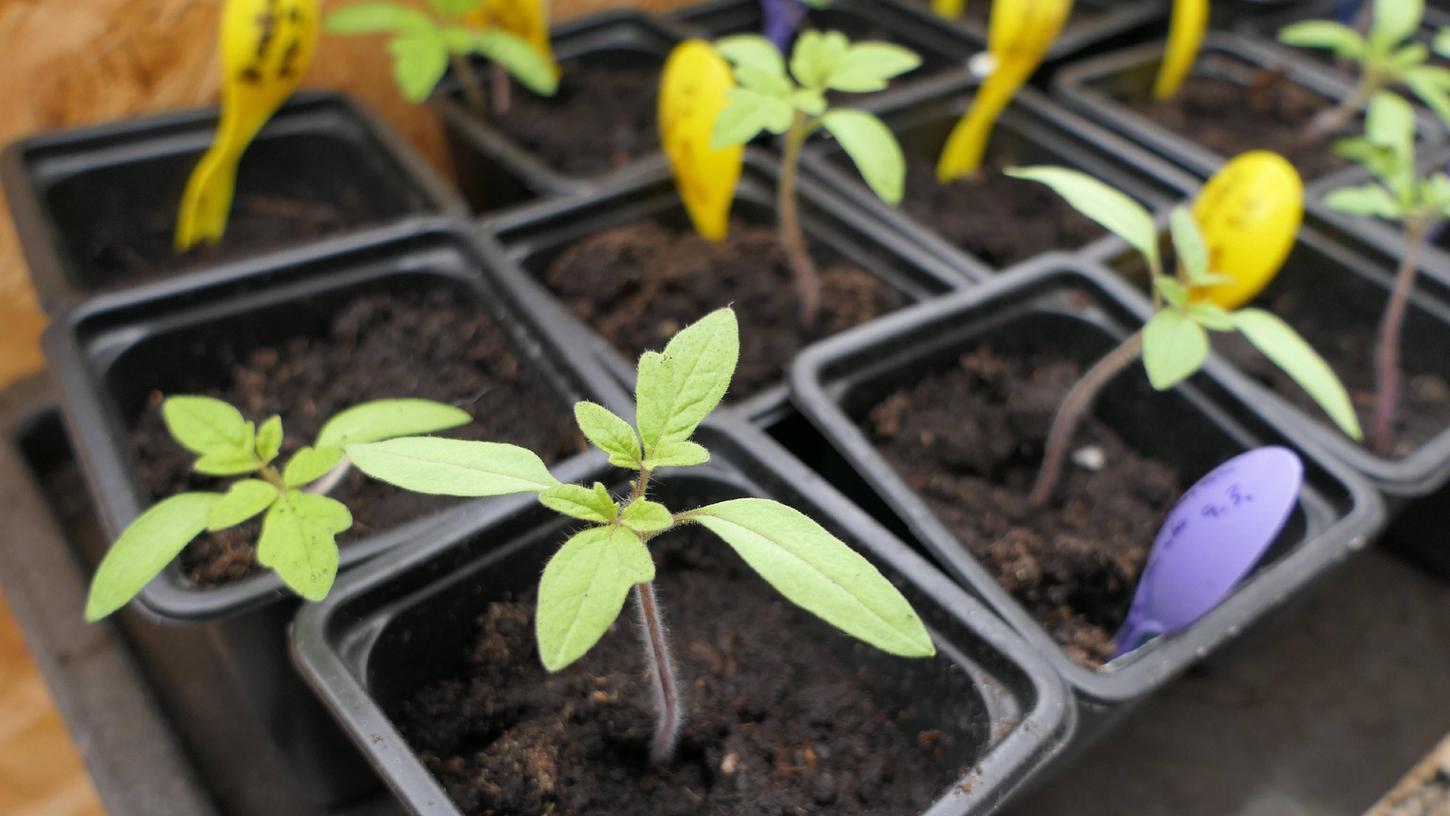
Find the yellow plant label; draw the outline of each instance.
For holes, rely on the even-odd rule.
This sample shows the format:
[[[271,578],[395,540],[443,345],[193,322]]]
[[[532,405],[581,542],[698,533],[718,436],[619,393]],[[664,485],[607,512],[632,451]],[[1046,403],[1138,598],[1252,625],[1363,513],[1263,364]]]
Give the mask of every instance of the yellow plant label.
[[[221,19],[222,104],[220,122],[213,144],[195,167],[183,195],[174,241],[177,251],[185,251],[200,242],[218,242],[224,233],[233,200],[237,164],[259,130],[299,85],[315,54],[319,28],[317,0],[226,0]]]
[[[482,10],[471,15],[469,21],[484,27],[495,26],[524,40],[551,63],[555,63],[551,43],[546,0],[485,0]]]
[[[965,12],[966,0],[932,0],[932,6],[933,10],[937,15],[947,19],[955,19],[961,17]]]
[[[711,138],[716,120],[727,102],[727,92],[735,85],[729,65],[709,44],[701,40],[688,40],[676,47],[666,62],[660,88],[658,114],[661,142],[671,165],[676,185],[697,232],[708,240],[720,242],[727,234],[729,212],[743,164],[744,145],[711,149]]]
[[[1176,95],[1197,57],[1207,27],[1209,14],[1209,0],[1175,0],[1165,54],[1153,90],[1154,97],[1159,100],[1169,99]]]
[[[1303,216],[1303,184],[1297,171],[1284,157],[1268,151],[1250,151],[1230,160],[1202,189],[1192,212],[1208,249],[1210,270],[1231,280],[1194,292],[1225,309],[1234,309],[1251,300],[1273,280],[1294,245]]]
[[[1023,84],[1037,69],[1061,32],[1072,9],[1072,0],[995,0],[991,15],[989,38],[992,71],[980,88],[971,108],[953,130],[939,159],[937,171],[938,180],[944,183],[975,172],[979,169],[995,122]]]

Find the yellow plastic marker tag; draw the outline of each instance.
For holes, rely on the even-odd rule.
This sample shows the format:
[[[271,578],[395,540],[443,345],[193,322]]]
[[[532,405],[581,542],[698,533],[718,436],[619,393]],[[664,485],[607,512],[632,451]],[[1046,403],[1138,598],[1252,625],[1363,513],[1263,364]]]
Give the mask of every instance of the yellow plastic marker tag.
[[[1303,216],[1303,184],[1297,171],[1283,156],[1267,151],[1250,151],[1228,162],[1202,189],[1192,212],[1209,251],[1209,270],[1232,280],[1194,292],[1225,309],[1234,309],[1254,298],[1275,276],[1294,245]]]
[[[522,39],[555,66],[556,74],[558,69],[552,50],[546,0],[485,0],[484,6],[464,19],[482,27],[495,26]]]
[[[1209,14],[1209,0],[1175,0],[1165,54],[1153,89],[1154,99],[1163,100],[1172,98],[1177,92],[1196,60],[1207,26]]]
[[[232,204],[238,162],[260,129],[297,87],[313,59],[318,39],[318,0],[227,0],[221,18],[222,111],[217,136],[189,178],[180,208],[174,241],[177,252],[186,251],[201,241],[216,243],[224,234]]]
[[[711,138],[716,120],[727,102],[726,93],[735,85],[729,65],[709,44],[701,40],[688,40],[676,47],[666,62],[661,82],[658,112],[661,142],[670,162],[677,187],[696,229],[703,238],[718,242],[727,235],[730,208],[742,169],[744,146],[739,145],[718,149],[711,149]]]
[[[947,19],[955,19],[961,17],[965,12],[966,0],[932,0],[932,9],[937,15]]]
[[[976,172],[979,168],[995,122],[1020,87],[1037,69],[1059,35],[1072,9],[1072,0],[995,0],[991,13],[989,45],[993,70],[981,87],[970,110],[954,128],[939,159],[936,177],[943,183]]]

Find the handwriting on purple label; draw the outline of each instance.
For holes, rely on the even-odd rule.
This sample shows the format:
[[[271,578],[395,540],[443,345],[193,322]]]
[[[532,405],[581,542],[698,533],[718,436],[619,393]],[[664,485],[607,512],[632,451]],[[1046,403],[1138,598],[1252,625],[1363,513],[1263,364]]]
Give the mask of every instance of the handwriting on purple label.
[[[1128,617],[1116,639],[1120,654],[1135,648],[1153,636],[1181,631],[1217,606],[1261,559],[1290,517],[1302,487],[1303,465],[1296,455],[1283,447],[1265,447],[1244,453],[1216,468],[1192,487],[1169,514],[1153,546]]]

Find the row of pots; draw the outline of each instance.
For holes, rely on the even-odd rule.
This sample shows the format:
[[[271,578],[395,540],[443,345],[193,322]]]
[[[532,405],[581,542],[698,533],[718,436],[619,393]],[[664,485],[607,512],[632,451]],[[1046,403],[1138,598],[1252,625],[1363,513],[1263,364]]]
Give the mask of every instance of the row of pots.
[[[971,690],[943,688],[930,668],[877,662],[888,706],[913,708],[913,727],[947,733],[958,765],[969,769],[927,813],[983,813],[1095,736],[1152,691],[1242,632],[1367,543],[1384,523],[1384,503],[1366,476],[1399,508],[1409,497],[1437,489],[1447,470],[1443,438],[1396,462],[1370,457],[1225,360],[1215,360],[1187,385],[1163,395],[1126,380],[1107,392],[1096,414],[1134,450],[1153,451],[1189,477],[1247,448],[1279,443],[1298,449],[1308,465],[1302,504],[1267,561],[1227,602],[1183,635],[1157,643],[1105,669],[1086,668],[973,556],[871,438],[866,416],[886,398],[983,346],[1009,357],[1047,353],[1082,365],[1143,319],[1147,301],[1123,278],[1125,247],[1099,234],[1059,252],[993,263],[957,246],[929,225],[875,203],[825,142],[809,149],[801,194],[811,243],[876,280],[888,315],[814,345],[790,364],[790,383],[766,381],[706,432],[716,459],[694,487],[781,497],[831,526],[911,594]],[[310,174],[353,181],[378,227],[272,252],[206,258],[183,276],[163,249],[153,263],[114,248],[102,220],[149,209],[165,223],[170,196],[215,127],[215,113],[188,114],[33,140],[6,153],[3,176],[38,290],[56,320],[45,341],[72,436],[109,532],[120,530],[159,488],[142,480],[136,434],[154,393],[213,386],[257,348],[285,349],[299,335],[322,346],[349,305],[366,296],[433,293],[501,330],[510,351],[560,409],[585,396],[626,411],[633,348],[616,349],[551,288],[550,271],[580,242],[627,225],[652,222],[680,234],[687,224],[661,159],[643,157],[587,179],[560,176],[444,96],[437,101],[464,189],[476,211],[542,195],[474,226],[459,218],[465,207],[378,123],[339,96],[314,95],[289,102],[248,155],[241,178],[261,178],[276,164],[292,183]],[[330,712],[317,708],[288,664],[285,624],[297,609],[273,576],[259,573],[205,588],[175,564],[126,613],[135,628],[187,621],[203,638],[149,638],[152,662],[175,669],[202,654],[224,666],[222,689],[175,694],[169,703],[197,751],[215,750],[243,726],[216,717],[217,697],[244,703],[308,798],[324,804],[350,800],[374,784],[333,724],[334,717],[394,791],[417,812],[453,812],[445,791],[407,746],[392,716],[401,694],[457,664],[487,604],[529,589],[559,530],[526,502],[490,500],[459,504],[348,543],[334,595],[297,618],[290,647]],[[1077,114],[1028,88],[1004,117],[992,153],[1015,162],[1069,164],[1107,179],[1162,215],[1224,159],[1127,111],[1109,92],[1152,76],[1156,45],[1065,66],[1055,89]],[[837,2],[821,25],[894,38],[941,55],[938,74],[866,101],[897,131],[910,154],[932,157],[975,83],[957,64],[974,48],[970,30],[945,30],[909,4]],[[1388,284],[1395,243],[1311,205],[1309,224],[1282,277],[1262,298],[1322,289],[1325,301],[1376,309]],[[696,6],[668,20],[616,13],[560,27],[555,48],[567,65],[655,60],[698,25],[716,34],[757,25],[753,1]],[[1408,327],[1409,364],[1437,372],[1447,313],[1441,279],[1429,268]],[[751,149],[737,207],[738,229],[771,224],[775,160],[769,150]],[[1277,64],[1266,44],[1226,35],[1210,41],[1205,71],[1226,59],[1260,66]],[[1296,64],[1288,75],[1322,94],[1344,92],[1330,71]],[[563,458],[556,471],[573,479],[607,478],[601,462],[588,454]],[[1310,196],[1353,178],[1351,170],[1310,182]],[[1126,6],[1161,21],[1160,3]]]

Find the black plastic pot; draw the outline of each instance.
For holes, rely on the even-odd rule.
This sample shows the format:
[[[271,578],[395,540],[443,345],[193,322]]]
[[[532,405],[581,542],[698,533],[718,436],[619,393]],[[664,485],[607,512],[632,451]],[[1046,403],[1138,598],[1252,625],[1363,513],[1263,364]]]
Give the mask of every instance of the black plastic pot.
[[[1077,0],[1062,32],[1043,61],[1049,67],[1070,58],[1129,43],[1168,19],[1169,3],[1162,0]],[[944,23],[963,31],[976,42],[984,44],[988,41],[988,21],[964,17],[959,20]],[[942,25],[943,21],[931,11],[929,0],[893,0],[936,25]]]
[[[1103,126],[1121,134],[1203,178],[1211,176],[1229,157],[1220,155],[1206,147],[1159,124],[1123,100],[1148,98],[1162,58],[1162,43],[1150,43],[1076,63],[1061,70],[1053,80],[1053,94],[1059,101]],[[1215,76],[1246,85],[1250,76],[1232,66],[1247,66],[1248,70],[1281,69],[1286,77],[1312,91],[1337,101],[1352,93],[1352,85],[1326,72],[1294,62],[1284,62],[1275,51],[1255,40],[1232,34],[1214,33],[1206,37],[1192,75]],[[1423,146],[1433,146],[1443,141],[1442,128],[1434,118],[1423,114],[1417,117],[1418,141]],[[1323,175],[1303,178],[1309,196],[1322,189]]]
[[[574,177],[549,166],[544,159],[520,145],[505,132],[474,114],[465,103],[457,79],[451,76],[443,81],[430,103],[443,119],[445,137],[459,186],[475,213],[492,212],[536,198],[582,194],[615,177],[631,174],[642,157],[635,157],[596,177]],[[614,11],[561,24],[551,29],[552,45],[557,61],[568,64],[558,92],[568,93],[569,70],[616,67],[661,68],[673,47],[687,35],[665,19],[633,11]],[[579,134],[579,150],[591,149],[588,134]],[[658,88],[652,85],[639,91],[653,96]],[[479,61],[478,70],[486,77],[489,65]],[[529,93],[516,88],[518,94]]]
[[[496,250],[451,221],[413,222],[160,284],[142,292],[99,297],[61,319],[48,330],[44,344],[61,393],[66,421],[109,541],[149,504],[126,445],[126,429],[153,389],[168,392],[168,383],[185,373],[216,368],[214,342],[224,335],[233,346],[257,345],[324,328],[352,293],[447,290],[504,326],[520,359],[544,372],[563,410],[585,396],[618,406],[617,390],[575,346],[536,318],[500,269]],[[219,587],[200,589],[174,563],[143,590],[129,613],[153,625],[191,622],[170,638],[156,638],[147,659],[159,673],[187,677],[187,666],[200,659],[224,669],[188,707],[183,727],[263,729],[284,765],[291,767],[312,799],[323,804],[344,801],[372,783],[351,751],[339,750],[338,734],[287,666],[283,629],[298,604],[273,573],[262,573]],[[340,558],[344,571],[388,549],[416,541],[433,528],[478,511],[477,503],[464,503],[343,546]]]
[[[1050,256],[985,284],[905,311],[819,344],[798,358],[791,380],[793,396],[807,416],[942,564],[1045,656],[1075,690],[1082,706],[1084,739],[1101,733],[1117,716],[1281,606],[1369,541],[1385,519],[1382,503],[1368,482],[1318,448],[1310,435],[1256,406],[1257,396],[1242,389],[1216,358],[1186,385],[1165,393],[1153,392],[1143,376],[1119,377],[1103,394],[1093,411],[1136,450],[1174,465],[1188,482],[1244,450],[1270,444],[1289,445],[1303,457],[1307,475],[1300,506],[1258,570],[1223,603],[1180,635],[1159,640],[1095,671],[1077,663],[965,548],[876,449],[858,424],[883,397],[987,343],[1001,355],[1048,349],[1089,365],[1145,320],[1149,303],[1116,277],[1068,256]]]
[[[829,488],[777,446],[744,425],[728,422],[708,425],[698,438],[713,454],[709,466],[673,475],[660,486],[666,496],[683,493],[768,496],[788,503],[820,521],[871,560],[902,589],[925,620],[952,669],[945,673],[887,658],[842,638],[845,659],[868,667],[874,689],[888,700],[911,700],[916,713],[907,728],[939,728],[956,740],[966,777],[925,812],[935,815],[988,813],[1031,779],[1071,735],[1075,712],[1059,678],[1013,634],[942,575]],[[543,564],[574,524],[525,497],[493,506],[470,522],[442,531],[425,545],[395,552],[346,577],[325,603],[306,608],[292,630],[294,654],[304,675],[404,804],[417,814],[457,814],[447,795],[406,744],[386,713],[404,695],[455,667],[474,634],[474,622],[491,601],[533,588]],[[599,458],[587,478],[618,479]]]
[[[1108,183],[1155,212],[1168,209],[1197,187],[1197,181],[1184,171],[1057,105],[1037,90],[1024,87],[998,121],[984,161],[989,167],[998,157],[1009,156],[1019,165],[1050,164],[1078,169]],[[972,271],[991,265],[900,208],[886,205],[869,190],[839,143],[823,141],[806,149],[801,167],[890,226],[897,233],[924,246],[947,261]],[[894,97],[885,104],[862,106],[881,116],[898,139],[908,157],[929,157],[934,163],[952,129],[969,108],[977,87],[976,80],[967,80],[937,93]],[[1095,251],[1120,242],[1106,232],[1086,246],[1042,246],[1039,251]]]
[[[922,66],[892,82],[891,89],[881,93],[888,96],[908,88],[951,80],[965,73],[967,59],[985,48],[985,38],[955,28],[895,0],[834,0],[826,8],[809,10],[804,27],[840,31],[853,41],[868,39],[891,42],[915,51],[922,59]],[[761,32],[764,21],[759,0],[713,0],[676,11],[672,17],[693,35],[713,39],[735,34]]]
[[[542,281],[552,263],[569,245],[600,231],[645,220],[655,220],[679,230],[691,229],[664,159],[657,159],[646,169],[627,179],[618,179],[587,196],[543,202],[505,214],[487,223],[509,254],[528,274],[530,288],[551,315],[551,322],[569,323],[593,336],[593,343],[625,388],[634,389],[634,360],[616,350],[552,297]],[[912,301],[920,301],[987,276],[990,271],[964,263],[953,268],[856,207],[804,177],[798,186],[804,232],[815,247],[825,247],[887,283]],[[748,150],[732,213],[753,224],[775,225],[774,192],[779,167],[775,159],[765,152]],[[766,421],[786,408],[787,397],[783,382],[731,408]],[[823,255],[814,259],[823,267],[829,258]]]
[[[212,107],[36,136],[9,146],[0,158],[0,176],[22,248],[43,309],[51,315],[98,292],[145,285],[143,280],[125,280],[96,254],[121,251],[96,246],[99,235],[134,233],[137,218],[156,214],[169,251],[170,228],[188,176],[214,136],[220,112]],[[348,224],[341,231],[353,232],[410,216],[463,214],[464,206],[410,147],[365,107],[347,97],[333,93],[305,92],[295,96],[265,125],[239,167],[237,201],[256,195],[293,195],[290,191],[344,182],[343,191],[374,216],[369,222]],[[238,246],[234,229],[215,251],[173,257],[147,274],[159,280],[217,265],[219,258],[231,261],[285,249],[285,245]],[[267,173],[276,166],[286,168],[278,178]],[[338,229],[317,237],[336,237]]]

